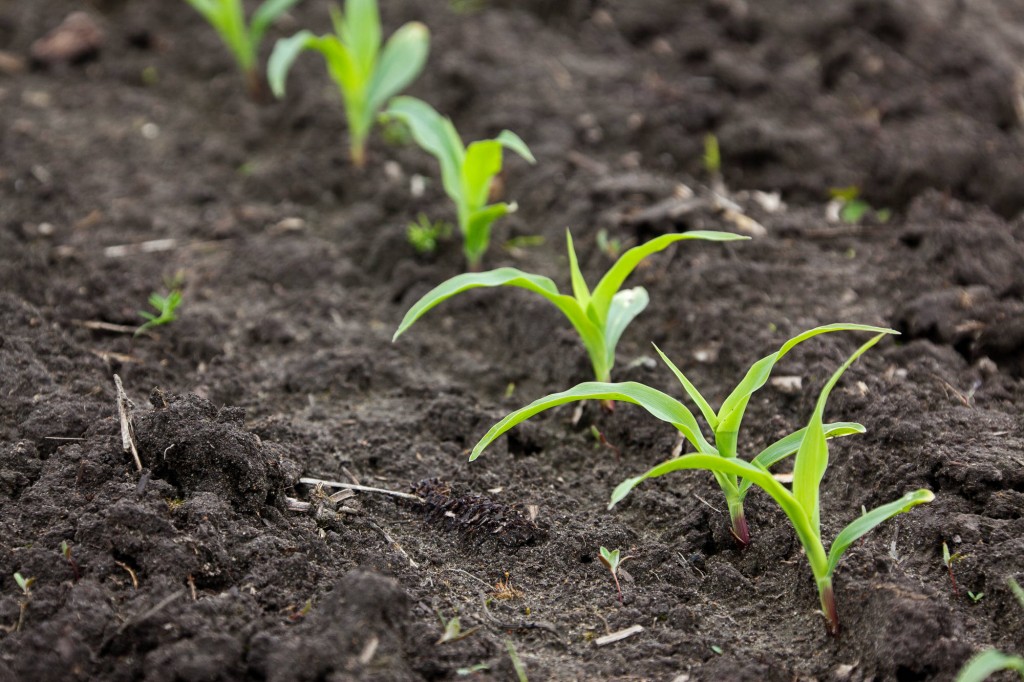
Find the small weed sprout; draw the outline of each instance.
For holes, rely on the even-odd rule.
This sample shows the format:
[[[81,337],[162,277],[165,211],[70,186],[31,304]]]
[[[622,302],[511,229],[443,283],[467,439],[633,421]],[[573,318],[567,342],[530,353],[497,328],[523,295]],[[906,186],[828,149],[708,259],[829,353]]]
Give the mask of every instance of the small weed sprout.
[[[719,144],[717,137],[713,133],[709,133],[704,138],[704,150],[703,161],[705,170],[711,178],[719,178],[721,171],[721,158]]]
[[[187,0],[191,6],[203,16],[214,28],[233,55],[245,79],[248,94],[254,101],[264,97],[264,84],[258,68],[258,50],[263,37],[273,21],[299,1],[297,0],[266,0],[255,10],[249,23],[245,19],[242,0]]]
[[[394,341],[426,312],[449,298],[470,289],[507,286],[526,289],[540,295],[555,306],[565,315],[576,330],[589,356],[597,381],[608,382],[614,364],[616,346],[626,327],[648,305],[649,297],[643,286],[620,291],[620,287],[641,261],[678,241],[687,240],[730,241],[747,239],[733,233],[706,231],[693,231],[685,233],[664,235],[627,251],[608,271],[592,291],[588,287],[579,268],[571,236],[567,231],[567,244],[573,295],[562,295],[551,279],[508,267],[480,273],[467,273],[455,276],[431,290],[412,306],[403,319],[394,335]]]
[[[437,615],[444,629],[442,636],[436,643],[438,645],[462,640],[469,636],[479,629],[479,627],[475,627],[465,630],[462,629],[460,619],[457,615],[446,621],[439,611]]]
[[[1024,657],[1005,654],[995,649],[989,649],[974,656],[965,664],[956,677],[956,682],[982,682],[995,673],[1001,671],[1016,671],[1024,681]],[[1011,576],[1006,580],[1012,592],[1023,609],[1024,607],[1024,590]]]
[[[452,225],[445,221],[440,221],[431,222],[425,214],[420,213],[416,222],[410,223],[407,228],[407,239],[416,252],[422,255],[431,254],[437,250],[439,239],[447,239],[452,234]]]
[[[959,596],[959,591],[952,567],[953,563],[964,558],[964,555],[960,553],[951,554],[948,547],[947,542],[942,542],[943,562],[947,569],[952,586],[955,595]]]
[[[836,211],[835,215],[840,221],[850,224],[858,224],[871,214],[876,220],[883,223],[888,221],[891,216],[891,211],[887,209],[874,209],[868,202],[861,198],[860,187],[854,186],[831,188],[829,192],[832,202],[830,206],[834,206]]]
[[[515,203],[500,202],[489,204],[492,180],[502,171],[504,148],[514,152],[533,164],[535,160],[527,145],[514,133],[504,129],[494,139],[475,141],[465,147],[450,118],[441,115],[425,102],[412,97],[402,96],[391,101],[384,117],[398,119],[406,124],[418,145],[437,159],[440,165],[443,185],[446,193],[456,206],[459,229],[463,237],[463,248],[470,270],[479,270],[482,258],[489,246],[491,227],[496,220],[517,209]]]
[[[71,568],[74,576],[74,581],[77,582],[81,576],[81,572],[80,567],[72,555],[71,545],[65,540],[61,542],[59,549],[62,556]]]
[[[139,315],[147,321],[135,330],[134,336],[138,336],[154,327],[169,324],[177,319],[176,311],[182,301],[182,293],[179,283],[175,283],[166,296],[155,292],[151,294],[148,300],[149,305],[156,310],[157,314],[145,311],[138,311]]]
[[[776,352],[761,359],[750,368],[744,378],[723,402],[717,413],[684,375],[659,349],[655,348],[682,385],[685,391],[700,409],[714,436],[714,446],[706,440],[692,412],[680,402],[656,389],[634,382],[617,383],[591,382],[581,384],[567,391],[546,396],[509,415],[492,427],[474,448],[470,460],[477,458],[491,442],[506,431],[537,413],[565,403],[588,399],[619,400],[639,405],[653,416],[674,426],[699,453],[712,454],[725,458],[738,458],[738,434],[746,407],[753,394],[766,384],[774,366],[795,346],[819,334],[841,331],[865,331],[894,333],[881,328],[852,324],[833,324],[809,330],[789,340]],[[752,483],[741,476],[712,470],[725,496],[730,515],[732,533],[741,547],[749,543],[749,531],[742,504]],[[807,430],[802,429],[770,445],[752,460],[755,467],[766,469],[797,452]],[[864,427],[854,423],[840,422],[823,426],[825,437],[830,438],[864,432]]]
[[[15,628],[15,632],[21,631],[31,595],[31,588],[36,581],[35,577],[26,578],[19,572],[14,572],[13,577],[17,585],[22,592],[23,598],[19,604],[19,617]]]
[[[305,30],[277,42],[268,63],[268,77],[272,91],[278,99],[284,95],[287,75],[294,62],[303,51],[312,50],[319,52],[324,58],[328,71],[340,90],[348,123],[351,160],[361,169],[366,163],[366,140],[379,112],[387,101],[410,84],[422,72],[429,49],[429,30],[420,22],[409,22],[398,29],[381,48],[382,39],[380,17],[376,0],[346,0],[344,15],[335,5],[330,9],[335,35],[317,36]]]
[[[623,603],[623,596],[618,575],[619,569],[622,563],[632,558],[631,556],[621,557],[620,549],[610,550],[602,546],[599,549],[599,556],[600,560],[608,569],[613,577],[617,592],[618,599],[621,606]]]
[[[985,596],[984,592],[975,593],[969,590],[966,592],[973,603],[977,603],[981,601]]]

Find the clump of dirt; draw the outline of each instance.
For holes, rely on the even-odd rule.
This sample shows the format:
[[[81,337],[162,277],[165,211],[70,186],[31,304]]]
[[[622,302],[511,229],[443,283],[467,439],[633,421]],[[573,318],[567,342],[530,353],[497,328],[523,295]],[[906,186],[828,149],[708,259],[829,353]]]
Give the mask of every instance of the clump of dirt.
[[[281,449],[244,430],[244,410],[237,408],[216,408],[210,401],[193,394],[177,395],[155,390],[149,398],[154,410],[137,417],[135,428],[140,458],[145,466],[152,469],[155,476],[166,479],[179,488],[183,496],[190,497],[201,492],[209,492],[229,501],[239,511],[257,513],[269,506],[284,508],[284,488],[295,481],[289,478],[289,470],[294,468],[284,457]]]

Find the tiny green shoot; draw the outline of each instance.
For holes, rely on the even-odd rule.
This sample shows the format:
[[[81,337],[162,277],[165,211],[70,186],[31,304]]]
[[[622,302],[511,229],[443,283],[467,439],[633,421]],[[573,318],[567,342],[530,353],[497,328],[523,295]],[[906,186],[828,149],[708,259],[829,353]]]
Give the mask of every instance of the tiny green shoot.
[[[186,0],[197,11],[212,25],[231,52],[244,76],[249,96],[255,100],[261,99],[265,91],[263,81],[258,69],[258,50],[263,37],[273,21],[293,6],[299,0],[265,0],[254,12],[248,24],[245,19],[242,0]],[[152,82],[155,82],[156,69],[152,69]]]
[[[623,596],[618,575],[619,569],[622,563],[632,558],[631,556],[621,557],[621,553],[619,549],[609,550],[602,545],[599,549],[599,559],[611,573],[615,584],[620,605],[623,605]]]
[[[525,667],[520,658],[511,640],[506,640],[506,647],[511,661],[517,677],[518,682],[528,682]]]
[[[965,664],[958,674],[955,682],[982,682],[995,673],[1001,671],[1015,671],[1019,673],[1021,679],[1024,680],[1024,657],[1005,654],[995,649],[989,649],[974,656]],[[1007,583],[1020,605],[1024,609],[1024,591],[1013,577],[1007,577]]]
[[[337,6],[332,6],[331,13],[335,34],[318,36],[306,30],[277,42],[268,63],[268,79],[273,92],[278,99],[284,95],[287,75],[298,56],[306,50],[318,51],[323,57],[329,73],[340,90],[348,123],[351,159],[356,166],[362,168],[366,161],[366,140],[378,114],[386,102],[411,83],[423,69],[429,49],[429,30],[420,22],[409,22],[398,29],[381,48],[382,41],[380,16],[376,0],[346,0],[344,15]]]
[[[812,329],[790,339],[777,351],[753,364],[743,379],[723,402],[717,412],[667,356],[655,347],[660,356],[681,383],[685,391],[699,408],[714,434],[714,446],[706,440],[692,412],[680,402],[656,389],[634,382],[617,383],[587,382],[566,391],[546,396],[507,416],[489,430],[472,451],[471,461],[480,455],[491,442],[506,431],[537,413],[565,403],[588,399],[619,400],[639,405],[653,416],[674,426],[691,443],[698,453],[712,453],[724,458],[738,457],[738,434],[746,407],[753,394],[766,384],[773,368],[790,350],[802,342],[820,334],[841,331],[869,331],[879,333],[895,333],[890,330],[857,324],[833,324]],[[732,533],[741,547],[749,544],[749,531],[742,504],[752,482],[734,474],[712,471],[725,496],[730,515]],[[766,469],[798,451],[806,429],[791,434],[769,446],[752,460],[755,465]],[[841,422],[825,425],[825,437],[830,438],[865,432],[860,424]]]
[[[81,571],[79,566],[72,554],[71,545],[65,540],[62,541],[59,547],[61,555],[72,569],[74,580],[76,582],[81,578]]]
[[[883,223],[887,222],[891,217],[891,211],[887,209],[874,209],[868,202],[861,198],[861,192],[859,187],[852,185],[847,187],[831,188],[829,193],[833,201],[838,203],[839,208],[838,217],[842,222],[850,224],[857,224],[861,222],[868,216],[873,214],[876,220]]]
[[[710,647],[713,652],[721,656],[724,652],[723,648],[717,645],[711,645]]]
[[[969,590],[966,592],[973,603],[977,603],[983,599],[985,595],[984,592],[975,593]]]
[[[532,164],[535,160],[527,145],[514,133],[504,129],[493,139],[476,141],[465,146],[450,119],[441,115],[428,104],[414,97],[402,96],[393,99],[384,113],[386,118],[395,118],[405,122],[418,145],[437,159],[440,164],[443,188],[456,207],[459,228],[463,238],[463,248],[470,270],[479,270],[482,258],[489,246],[491,228],[494,222],[505,215],[516,210],[516,204],[503,202],[489,204],[492,179],[501,172],[503,161],[503,150],[507,149],[516,153]]]
[[[710,133],[704,136],[704,152],[703,159],[705,170],[710,177],[716,178],[720,175],[721,169],[721,158],[719,144],[716,134]]]
[[[13,577],[17,585],[22,592],[24,597],[19,604],[19,617],[15,628],[15,632],[21,631],[31,595],[31,588],[37,579],[33,577],[26,578],[19,572],[14,572]]]
[[[439,240],[448,238],[452,232],[452,225],[448,222],[439,220],[432,223],[424,213],[419,213],[417,221],[409,224],[407,228],[407,239],[417,253],[424,255],[434,253],[437,249]]]
[[[489,665],[485,663],[478,663],[468,667],[458,668],[455,673],[459,676],[468,676],[487,671],[490,669]]]
[[[134,336],[138,336],[154,327],[168,324],[177,319],[176,311],[182,301],[182,292],[179,285],[174,285],[166,296],[155,292],[151,294],[148,300],[150,306],[157,310],[156,314],[145,311],[138,311],[139,315],[147,321],[135,330]]]
[[[599,250],[611,259],[617,259],[622,251],[622,241],[618,238],[609,238],[608,229],[600,228],[596,235],[596,243]]]
[[[475,627],[465,630],[462,629],[459,616],[454,616],[447,621],[439,612],[438,617],[444,628],[442,636],[436,643],[438,645],[462,640],[469,636],[479,629],[479,627]]]
[[[627,251],[608,271],[593,290],[589,289],[579,268],[571,236],[567,230],[567,245],[573,296],[561,294],[551,279],[508,267],[480,273],[465,273],[449,279],[428,292],[409,309],[394,335],[394,341],[426,312],[449,298],[470,289],[506,286],[523,288],[540,295],[559,309],[575,328],[589,356],[597,380],[607,382],[614,364],[616,346],[626,327],[647,306],[649,297],[643,286],[620,291],[622,284],[642,260],[678,241],[687,240],[728,241],[748,239],[739,235],[724,232],[700,231],[664,235]]]
[[[947,569],[952,586],[955,595],[959,596],[959,591],[952,567],[953,563],[964,558],[964,555],[958,552],[953,554],[950,553],[947,543],[943,541],[942,545],[943,557],[943,562]]]

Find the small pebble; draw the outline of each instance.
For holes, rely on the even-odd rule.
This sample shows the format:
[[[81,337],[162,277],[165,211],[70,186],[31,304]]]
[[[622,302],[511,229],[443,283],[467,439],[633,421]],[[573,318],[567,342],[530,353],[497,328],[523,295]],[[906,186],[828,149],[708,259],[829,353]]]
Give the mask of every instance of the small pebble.
[[[105,38],[104,33],[97,23],[88,13],[79,11],[68,15],[60,25],[32,43],[30,50],[31,59],[38,63],[50,65],[62,63],[76,63],[95,56],[103,45]]]

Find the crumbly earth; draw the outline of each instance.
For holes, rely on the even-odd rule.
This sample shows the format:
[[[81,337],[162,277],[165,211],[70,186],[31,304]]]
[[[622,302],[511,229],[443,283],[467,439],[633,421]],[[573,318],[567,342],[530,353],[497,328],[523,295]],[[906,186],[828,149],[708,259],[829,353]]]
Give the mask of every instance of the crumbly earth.
[[[620,342],[616,377],[683,394],[649,345],[653,341],[717,402],[752,363],[801,330],[837,320],[892,326],[903,333],[865,354],[833,392],[827,417],[864,423],[868,432],[834,442],[821,505],[827,538],[867,508],[927,486],[937,499],[881,526],[850,549],[835,576],[842,635],[826,635],[809,569],[787,520],[765,495],[753,492],[747,505],[753,543],[740,552],[729,535],[722,500],[709,474],[680,474],[646,483],[611,513],[605,507],[612,487],[671,455],[676,432],[633,406],[560,408],[523,425],[470,465],[467,451],[495,420],[530,400],[588,379],[588,362],[567,323],[548,304],[521,291],[472,292],[433,310],[394,345],[389,340],[405,309],[427,289],[464,268],[455,240],[428,257],[415,254],[404,233],[417,214],[452,219],[433,161],[415,148],[375,132],[365,172],[348,165],[342,112],[319,59],[304,55],[292,72],[284,101],[254,104],[215,34],[184,2],[95,0],[84,7],[102,35],[75,63],[31,62],[32,44],[83,4],[70,0],[0,4],[0,662],[0,680],[384,680],[517,679],[508,651],[514,647],[531,680],[951,680],[967,657],[989,646],[1024,653],[1024,616],[1005,580],[1024,581],[1024,7],[1020,0],[839,0],[829,3],[650,0],[383,2],[387,29],[418,18],[434,32],[428,69],[410,91],[451,116],[466,139],[515,129],[538,156],[536,167],[511,158],[501,184],[520,210],[497,225],[487,262],[545,274],[568,287],[563,231],[571,228],[585,273],[593,283],[612,262],[597,233],[629,246],[670,230],[765,228],[753,241],[730,244],[682,243],[646,261],[629,282],[648,288],[652,302]],[[745,456],[806,423],[821,384],[864,337],[832,333],[798,347],[751,402],[740,439]],[[178,273],[186,281],[180,320],[137,338],[93,324],[137,325],[147,297]],[[827,219],[829,188],[856,185],[870,204],[893,215],[852,225]],[[730,211],[704,200],[703,136],[717,134]],[[423,506],[374,492],[334,501],[299,477],[340,480],[430,497]],[[306,0],[275,28],[267,43],[302,27],[327,30],[327,2]],[[130,397],[142,474],[122,447],[113,374]],[[599,546],[624,550],[623,603],[597,556]],[[465,638],[440,644],[444,623],[457,615]],[[642,632],[603,647],[595,639],[636,624]],[[943,541],[957,554],[955,590],[941,558]],[[35,580],[25,596],[13,573]],[[781,192],[782,206],[755,192]]]

